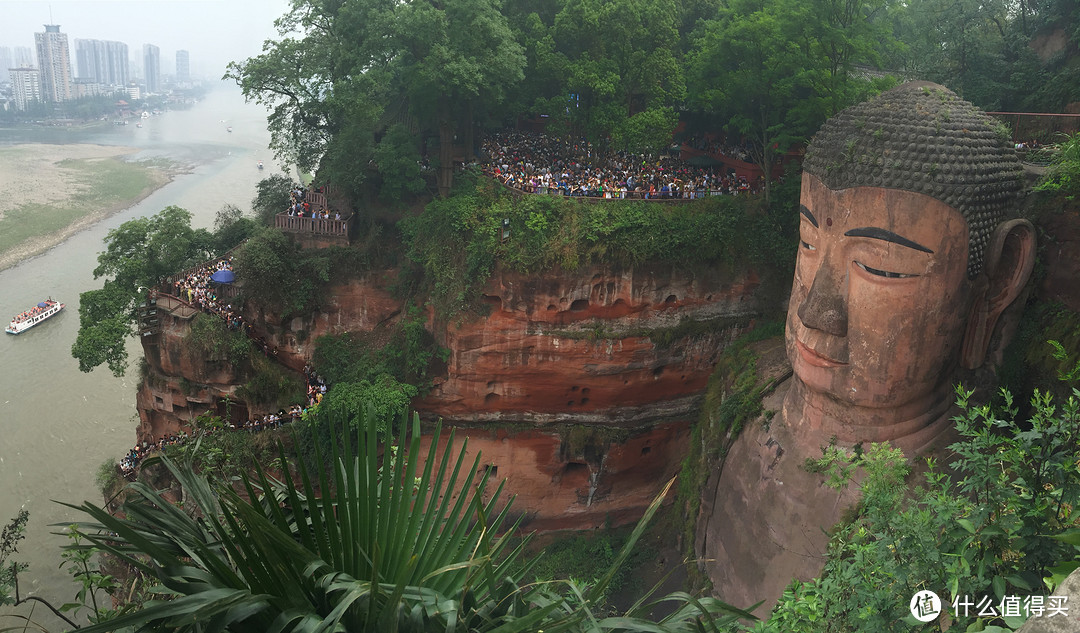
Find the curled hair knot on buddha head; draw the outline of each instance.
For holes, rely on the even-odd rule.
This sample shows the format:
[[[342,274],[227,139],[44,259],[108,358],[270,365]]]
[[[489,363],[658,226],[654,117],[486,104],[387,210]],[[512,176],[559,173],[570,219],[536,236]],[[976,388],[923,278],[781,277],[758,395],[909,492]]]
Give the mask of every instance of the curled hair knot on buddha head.
[[[818,177],[828,188],[836,190],[864,186],[898,189],[928,195],[959,211],[966,221],[969,231],[968,277],[974,279],[982,270],[985,251],[993,230],[1013,212],[1021,186],[1021,167],[1011,143],[999,134],[997,122],[944,87],[930,82],[910,82],[890,90],[871,100],[851,107],[830,119],[812,139],[803,162],[804,171]]]

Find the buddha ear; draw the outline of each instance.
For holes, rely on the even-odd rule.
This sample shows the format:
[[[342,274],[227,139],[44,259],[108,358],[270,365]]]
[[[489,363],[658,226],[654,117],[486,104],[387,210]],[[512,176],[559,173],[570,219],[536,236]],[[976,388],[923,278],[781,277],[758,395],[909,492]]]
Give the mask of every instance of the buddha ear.
[[[983,365],[991,338],[1000,315],[1019,295],[1030,277],[1035,258],[1035,231],[1031,222],[1025,219],[1014,219],[1001,224],[992,235],[984,259],[984,269],[975,282],[975,298],[968,321],[961,353],[961,363],[964,368],[974,369]]]

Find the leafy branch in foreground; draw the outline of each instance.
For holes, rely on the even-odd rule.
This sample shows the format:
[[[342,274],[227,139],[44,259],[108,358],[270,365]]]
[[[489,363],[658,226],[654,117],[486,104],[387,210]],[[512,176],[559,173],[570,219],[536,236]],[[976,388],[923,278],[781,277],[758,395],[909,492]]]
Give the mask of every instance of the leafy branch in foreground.
[[[196,473],[191,464],[161,459],[183,489],[186,502],[179,507],[143,481],[132,484],[120,517],[87,503],[78,508],[93,519],[77,526],[86,539],[160,582],[160,599],[146,604],[143,609],[85,629],[97,633],[131,625],[162,631],[228,630],[233,631],[537,631],[717,631],[738,617],[753,619],[752,615],[716,600],[675,593],[651,602],[651,591],[622,616],[606,617],[592,613],[619,566],[625,561],[671,484],[657,497],[608,572],[591,585],[576,582],[520,583],[530,565],[521,561],[524,542],[510,547],[517,524],[508,525],[510,502],[502,503],[502,484],[489,494],[479,455],[468,465],[451,432],[443,450],[422,454],[418,416],[389,429],[382,444],[376,421],[368,410],[342,441],[332,440],[329,455],[317,454],[315,463],[331,465],[315,473],[297,459],[293,468],[279,445],[279,480],[257,467],[254,476],[242,475],[242,492]],[[674,612],[656,623],[648,616],[660,603],[675,603]],[[441,428],[435,427],[429,446],[441,445]]]
[[[947,472],[938,471],[931,461],[923,486],[911,490],[905,481],[911,471],[900,450],[874,443],[864,454],[848,454],[832,446],[815,465],[835,474],[834,488],[851,483],[856,466],[865,474],[859,485],[863,496],[854,518],[838,527],[831,540],[827,562],[820,578],[791,584],[767,620],[751,629],[756,633],[827,633],[831,632],[939,630],[936,624],[920,625],[910,618],[908,598],[921,589],[935,590],[947,606],[970,596],[987,596],[996,605],[1007,596],[1028,596],[1052,589],[1080,565],[1080,514],[1075,510],[1080,499],[1080,468],[1075,447],[1080,435],[1080,390],[1058,405],[1046,393],[1034,392],[1031,417],[1020,420],[1009,391],[1002,389],[1003,409],[970,404],[972,392],[957,388],[957,404],[963,412],[954,418],[960,440],[949,447],[954,456]],[[949,630],[1013,630],[1025,619],[1012,614],[958,613]]]

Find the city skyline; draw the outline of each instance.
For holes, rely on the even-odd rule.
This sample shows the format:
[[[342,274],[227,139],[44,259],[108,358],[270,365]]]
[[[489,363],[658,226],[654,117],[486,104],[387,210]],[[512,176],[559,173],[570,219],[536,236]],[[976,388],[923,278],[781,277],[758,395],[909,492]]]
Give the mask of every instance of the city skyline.
[[[59,25],[70,41],[88,39],[121,42],[128,45],[133,61],[141,68],[143,47],[146,43],[158,47],[164,59],[174,59],[177,51],[188,51],[191,76],[219,77],[224,73],[226,64],[259,54],[263,40],[276,37],[272,22],[285,13],[289,5],[288,0],[58,0],[7,0],[0,4],[0,22],[6,25],[0,37],[0,47],[35,47],[35,33],[45,32],[44,24]],[[163,73],[172,75],[174,68],[170,63]]]

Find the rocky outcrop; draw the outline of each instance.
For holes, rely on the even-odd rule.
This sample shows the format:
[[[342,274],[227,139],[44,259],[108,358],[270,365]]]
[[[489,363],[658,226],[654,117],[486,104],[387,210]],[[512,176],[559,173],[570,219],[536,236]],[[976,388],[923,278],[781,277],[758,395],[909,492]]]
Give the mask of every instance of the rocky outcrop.
[[[503,270],[495,274],[482,292],[488,315],[428,324],[439,342],[451,352],[433,390],[413,405],[428,419],[442,418],[470,437],[469,452],[482,451],[484,468],[507,483],[507,494],[518,495],[514,507],[536,529],[587,527],[634,520],[678,469],[705,384],[719,353],[769,306],[755,273],[710,268],[683,270],[670,267],[597,267],[532,276]],[[207,408],[236,417],[249,413],[236,399],[237,378],[221,362],[184,353],[187,320],[167,316],[161,333],[144,340],[149,371],[138,396],[143,437],[174,431]],[[381,271],[332,289],[321,313],[284,322],[266,311],[246,315],[277,352],[277,360],[297,370],[310,361],[319,335],[375,330],[401,317],[402,305],[387,289],[396,277],[395,271]],[[225,400],[234,400],[231,411],[221,411]]]

